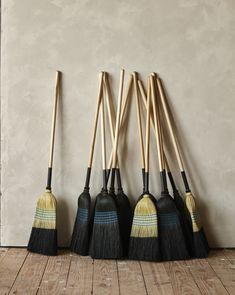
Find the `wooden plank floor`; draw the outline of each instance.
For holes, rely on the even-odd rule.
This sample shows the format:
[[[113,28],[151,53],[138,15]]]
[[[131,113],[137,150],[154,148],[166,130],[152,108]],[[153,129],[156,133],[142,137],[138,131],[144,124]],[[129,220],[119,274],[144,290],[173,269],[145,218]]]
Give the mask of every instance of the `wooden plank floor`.
[[[208,259],[203,259],[158,263],[130,261],[126,260],[94,260],[89,257],[83,257],[76,255],[64,250],[59,253],[61,255],[54,257],[47,257],[36,254],[28,253],[26,249],[12,248],[0,248],[0,295],[13,294],[20,294],[25,295],[30,294],[46,294],[87,295],[91,294],[96,295],[171,295],[175,294],[179,295],[216,294],[220,295],[229,294],[235,295],[235,250],[212,250]]]

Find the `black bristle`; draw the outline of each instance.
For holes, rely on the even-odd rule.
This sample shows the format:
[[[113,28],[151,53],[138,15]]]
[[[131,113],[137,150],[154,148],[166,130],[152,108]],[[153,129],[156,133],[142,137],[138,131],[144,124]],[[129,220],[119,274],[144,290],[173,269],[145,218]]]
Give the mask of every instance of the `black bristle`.
[[[200,230],[201,231],[195,232],[193,234],[194,252],[195,259],[196,258],[204,258],[208,257],[208,255],[210,250],[204,231],[202,227]]]
[[[85,188],[82,194],[79,196],[78,201],[78,208],[74,226],[72,236],[70,247],[71,251],[84,256],[88,255],[89,246],[90,226],[90,216],[91,198],[89,193],[89,189]]]
[[[97,196],[96,200],[94,216],[94,220],[91,239],[90,245],[90,249],[89,253],[92,258],[99,259],[116,259],[121,258],[123,254],[120,234],[119,229],[119,225],[116,205],[114,199],[108,194],[106,190],[104,190]]]
[[[118,191],[115,200],[117,208],[119,225],[120,229],[120,233],[122,242],[123,250],[123,255],[126,256],[128,255],[129,240],[130,236],[132,217],[132,212],[129,200],[127,196],[125,195],[123,191]]]
[[[157,204],[159,220],[159,227],[160,247],[162,256],[162,260],[167,261],[188,259],[190,257],[187,248],[183,231],[182,227],[182,223],[180,215],[172,198],[167,192],[161,194],[161,198],[159,199]]]
[[[123,255],[125,258],[128,254],[129,242],[131,228],[132,220],[132,213],[131,206],[129,200],[127,196],[123,191],[121,180],[120,172],[119,168],[116,169],[117,183],[118,187],[117,194],[115,200],[115,201],[117,208],[119,224],[121,238],[122,242],[123,250]]]
[[[173,192],[173,196],[174,198],[175,204],[180,214],[181,219],[182,223],[182,227],[185,238],[185,240],[187,247],[189,253],[192,258],[194,256],[193,245],[193,235],[192,226],[189,218],[190,218],[187,213],[187,209],[184,202],[177,189],[176,188]]]
[[[190,219],[189,212],[187,212],[187,209],[185,203],[183,199],[180,195],[178,190],[177,189],[171,172],[169,170],[168,173],[167,172],[170,181],[173,192],[174,201],[177,208],[180,214],[182,223],[182,228],[183,230],[188,251],[191,257],[193,257],[194,253],[193,248],[193,236],[192,225]]]
[[[30,238],[27,249],[28,251],[32,252],[49,256],[56,256],[57,254],[57,230],[55,229],[51,229],[37,228],[33,227],[31,233]]]
[[[190,221],[191,227],[193,232],[192,247],[192,256],[196,258],[206,258],[208,255],[210,250],[207,239],[206,237],[200,221],[200,215],[198,211],[195,202],[195,200],[191,192],[186,175],[185,171],[182,171],[181,173],[185,187],[186,193],[186,201],[187,215]]]
[[[160,254],[159,243],[159,239],[154,237],[155,238],[142,238],[130,237],[129,246],[129,259],[135,260],[152,261],[160,261],[161,259]]]

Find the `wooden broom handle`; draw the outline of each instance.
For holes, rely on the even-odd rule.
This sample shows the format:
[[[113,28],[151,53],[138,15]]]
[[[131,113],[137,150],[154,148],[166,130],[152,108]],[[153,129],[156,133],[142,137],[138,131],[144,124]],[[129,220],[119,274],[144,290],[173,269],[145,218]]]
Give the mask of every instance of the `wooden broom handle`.
[[[117,150],[119,133],[119,129],[121,114],[122,103],[123,93],[124,78],[124,74],[125,72],[123,68],[120,73],[120,80],[118,98],[117,114],[116,118],[115,135],[113,153],[113,166],[111,167],[115,168],[117,163]]]
[[[102,167],[104,172],[106,169],[106,147],[105,130],[105,124],[104,107],[104,100],[102,96],[101,101],[101,134],[102,150]]]
[[[133,79],[132,75],[130,75],[129,78],[127,85],[127,90],[124,100],[121,114],[120,121],[120,130],[121,128],[123,123],[124,117],[126,111],[127,105],[128,100],[130,96],[132,87]]]
[[[60,87],[60,82],[61,72],[58,71],[56,72],[55,85],[54,102],[52,116],[52,126],[51,131],[50,144],[49,159],[48,168],[52,168],[53,164],[54,147],[55,137],[55,130],[56,124],[57,110],[58,102]]]
[[[127,85],[127,91],[125,96],[124,99],[122,110],[121,114],[120,123],[119,129],[121,130],[124,118],[124,116],[126,112],[127,103],[130,96],[131,91],[132,87],[133,79],[131,74],[130,76]],[[109,160],[108,169],[111,169],[113,161],[113,149],[112,149]],[[108,78],[106,82],[107,82],[106,88],[108,91],[108,88],[111,94],[111,90]],[[116,161],[118,162],[118,160]],[[117,164],[118,167],[118,163]]]
[[[142,122],[140,108],[139,94],[138,90],[137,81],[137,74],[135,71],[133,74],[134,82],[134,86],[136,102],[136,106],[137,116],[139,136],[140,149],[141,155],[142,169],[145,169],[145,161],[144,148],[143,135]],[[146,103],[146,107],[147,109],[147,105]]]
[[[150,134],[150,116],[151,98],[151,87],[150,80],[148,77],[148,83],[147,100],[147,108],[146,125],[146,130],[145,147],[146,151],[145,158],[145,172],[148,173],[149,171],[149,152]]]
[[[100,104],[102,99],[102,95],[103,89],[102,91],[103,81],[103,73],[102,71],[99,75],[99,87],[97,99],[96,111],[95,116],[93,132],[91,145],[89,159],[88,164],[88,168],[91,168],[93,160],[94,151],[96,135],[97,131],[98,120],[99,114]]]
[[[167,172],[170,172],[170,168],[166,157],[164,153],[164,161],[165,167]]]
[[[151,81],[151,93],[153,109],[154,124],[155,128],[155,132],[157,144],[158,155],[159,167],[161,173],[163,171],[163,167],[162,150],[162,145],[160,135],[160,129],[159,122],[160,124],[158,108],[156,102],[156,96],[154,86],[154,78],[152,75],[150,79]]]
[[[184,170],[184,168],[183,164],[179,150],[176,139],[173,129],[166,101],[166,97],[163,89],[161,81],[159,77],[156,77],[156,80],[159,93],[163,109],[168,127],[172,141],[175,152],[177,158],[178,164],[180,168],[181,172],[185,171]]]
[[[160,100],[158,99],[159,95],[158,92],[158,88],[156,87],[155,78],[157,76],[154,72],[150,75],[153,77],[153,87],[155,95],[155,101],[157,102],[156,107],[157,115],[158,127],[158,131],[160,142],[160,150],[162,162],[162,169],[165,170],[165,161],[164,146],[162,130],[161,120],[160,105]]]
[[[108,73],[104,73],[104,85],[107,95],[106,94],[107,109],[108,111],[109,123],[110,128],[112,143],[114,147],[115,135],[115,119],[113,113],[111,109],[111,105],[110,102],[113,101],[112,95],[108,78]],[[108,169],[112,166],[113,152],[113,148],[111,153],[110,160],[108,167]],[[117,159],[117,167],[118,165],[118,157]]]
[[[119,129],[123,128],[122,127],[123,121],[124,121],[124,117],[126,110],[128,99],[129,99],[132,87],[133,79],[132,80],[132,75],[130,75],[127,87],[127,90],[124,101],[121,114],[120,123]],[[111,169],[113,160],[113,148],[110,155],[110,157],[108,167],[108,169]],[[111,89],[110,86],[108,78],[107,80],[109,89]]]
[[[144,87],[141,81],[142,80],[138,80],[138,86],[141,94],[142,100],[144,104],[146,109],[147,109],[147,98],[145,92]],[[151,125],[154,131],[155,135],[157,134],[157,132],[155,126],[155,125],[152,114],[151,113],[150,118]],[[164,159],[163,160],[164,164],[166,164],[167,166],[166,158],[164,150],[164,147],[162,151]],[[156,136],[155,137],[157,145],[158,147],[158,136]],[[160,155],[158,152],[158,156],[159,158],[160,156]],[[158,161],[160,161],[160,160],[158,157]]]

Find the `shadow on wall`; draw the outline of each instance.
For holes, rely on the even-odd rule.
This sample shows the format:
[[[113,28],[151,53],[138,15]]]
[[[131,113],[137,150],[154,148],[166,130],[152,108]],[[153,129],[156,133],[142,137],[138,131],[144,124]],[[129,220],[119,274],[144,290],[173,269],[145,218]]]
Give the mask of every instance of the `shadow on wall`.
[[[67,233],[71,233],[71,226],[69,222],[69,208],[67,199],[62,199],[60,198],[57,202],[57,220],[58,240],[58,245],[62,247],[68,247],[70,244],[70,237]]]

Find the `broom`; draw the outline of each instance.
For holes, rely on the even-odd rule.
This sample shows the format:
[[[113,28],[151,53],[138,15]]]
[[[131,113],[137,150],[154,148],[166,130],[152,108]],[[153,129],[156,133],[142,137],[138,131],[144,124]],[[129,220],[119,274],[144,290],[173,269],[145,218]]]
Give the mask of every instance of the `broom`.
[[[162,257],[164,261],[185,259],[189,258],[189,256],[186,245],[183,231],[181,218],[179,212],[176,207],[173,199],[170,195],[168,191],[167,184],[166,175],[164,167],[163,152],[163,148],[161,134],[161,128],[160,124],[159,111],[156,104],[156,95],[154,85],[154,78],[155,77],[151,76],[151,88],[153,109],[154,121],[157,140],[158,155],[159,167],[160,171],[161,189],[161,196],[157,203],[159,215],[159,229],[160,245]]]
[[[181,171],[181,175],[183,180],[186,192],[186,206],[188,211],[190,215],[192,227],[193,235],[193,247],[192,252],[195,258],[204,258],[208,256],[209,250],[209,246],[201,224],[200,217],[199,213],[197,209],[195,199],[193,195],[189,186],[179,149],[174,132],[173,131],[172,124],[170,118],[169,111],[167,105],[167,101],[160,78],[158,76],[156,80],[159,92],[163,109],[165,116],[167,124],[173,144],[179,166]]]
[[[102,96],[102,88],[103,72],[100,75],[99,87],[95,117],[94,124],[93,132],[89,157],[88,166],[86,174],[85,186],[83,192],[79,195],[78,200],[78,206],[77,213],[74,225],[72,236],[70,247],[71,251],[81,255],[87,255],[89,248],[89,241],[91,221],[91,198],[89,190],[90,178],[93,159],[95,143],[97,130],[99,110],[100,108],[100,104]]]
[[[173,195],[176,207],[179,211],[181,217],[182,225],[183,230],[185,238],[185,243],[186,241],[188,251],[192,257],[191,248],[192,250],[192,229],[189,220],[188,220],[184,201],[183,200],[179,193],[174,181],[173,176],[169,168],[169,166],[163,149],[163,153],[164,161],[168,177],[170,181],[173,193]],[[143,102],[146,108],[147,108],[146,96],[144,88],[142,82],[138,79],[138,84]],[[152,116],[150,118],[152,126],[155,132],[155,128]],[[157,140],[157,135],[156,137],[156,142]],[[162,139],[162,135],[161,133],[161,137]]]
[[[123,254],[120,234],[119,227],[118,217],[116,205],[113,197],[109,195],[107,190],[106,159],[105,134],[104,103],[104,99],[102,99],[101,118],[102,147],[103,176],[103,187],[100,194],[97,196],[95,205],[94,214],[94,220],[90,248],[90,255],[92,258],[103,259],[116,259],[121,258]],[[123,85],[124,75],[124,70],[122,70],[120,77],[119,98],[119,102],[123,101],[122,100]],[[115,149],[117,145],[117,139],[115,142]],[[118,120],[119,113],[118,112],[117,119]]]
[[[171,184],[174,199],[175,203],[176,206],[179,211],[181,217],[183,232],[184,232],[185,240],[190,257],[194,256],[193,255],[192,249],[193,243],[192,245],[193,240],[193,236],[192,227],[189,220],[186,207],[184,201],[179,192],[177,188],[172,174],[169,167],[166,157],[164,156],[165,157],[165,161],[166,171]]]
[[[128,84],[127,96],[120,116],[120,123],[117,127],[118,121],[117,117],[116,124],[116,128],[114,125],[114,117],[111,110],[110,102],[111,98],[110,87],[107,73],[105,74],[104,79],[107,91],[107,106],[109,118],[111,135],[114,147],[113,150],[113,158],[112,169],[110,190],[109,193],[115,198],[115,202],[117,207],[119,224],[120,231],[123,249],[123,256],[127,256],[128,252],[129,240],[131,225],[132,215],[130,203],[128,198],[124,192],[122,186],[119,165],[118,167],[117,151],[115,151],[115,141],[119,136],[120,125],[121,125],[124,115],[129,95],[131,83]],[[115,172],[116,172],[117,181],[118,187],[117,195],[115,196],[114,186]],[[120,111],[121,106],[119,106]],[[132,75],[131,80],[132,82]]]
[[[129,258],[137,260],[158,261],[160,260],[159,242],[158,235],[158,228],[157,211],[154,203],[151,196],[149,192],[149,154],[150,120],[150,84],[148,80],[147,110],[146,127],[146,144],[145,167],[145,175],[144,192],[144,196],[140,198],[135,207],[130,239],[129,248]]]
[[[140,109],[139,95],[137,83],[137,74],[135,71],[133,74],[134,84],[134,86],[136,102],[137,120],[138,124],[138,130],[140,147],[141,159],[142,168],[141,169],[142,173],[143,187],[143,191],[144,193],[145,171],[145,164],[144,147],[143,138],[142,121]],[[155,202],[155,197],[154,200]]]
[[[56,217],[56,201],[55,197],[52,193],[51,186],[53,157],[54,151],[55,131],[56,123],[57,107],[59,95],[60,81],[60,72],[57,70],[56,75],[55,91],[54,100],[54,104],[52,118],[52,126],[50,144],[49,160],[47,182],[46,191],[39,198],[37,202],[35,215],[32,229],[27,249],[28,251],[51,256],[57,255],[57,240]]]

